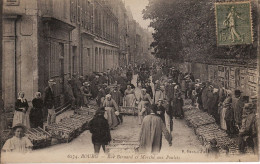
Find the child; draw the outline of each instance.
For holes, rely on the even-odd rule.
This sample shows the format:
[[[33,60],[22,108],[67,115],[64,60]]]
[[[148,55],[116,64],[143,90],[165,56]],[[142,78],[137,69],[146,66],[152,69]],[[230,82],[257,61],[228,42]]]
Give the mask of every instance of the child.
[[[217,142],[215,138],[211,140],[209,145],[207,149],[207,151],[208,155],[212,155],[216,157],[215,158],[219,155],[219,148],[217,146]]]
[[[32,150],[33,145],[30,140],[26,137],[24,135],[26,128],[23,124],[18,124],[13,127],[12,131],[14,134],[14,136],[6,141],[2,149],[3,152],[9,152],[24,153],[28,152]]]

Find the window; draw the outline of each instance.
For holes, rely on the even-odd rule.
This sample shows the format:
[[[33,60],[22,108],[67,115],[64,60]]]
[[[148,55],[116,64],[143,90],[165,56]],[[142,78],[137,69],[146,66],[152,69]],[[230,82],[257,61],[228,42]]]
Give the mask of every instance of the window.
[[[19,6],[19,4],[20,0],[6,0],[6,6]]]
[[[73,46],[72,51],[73,49],[72,63],[72,73],[75,73],[76,72],[76,68],[77,64],[76,63],[76,59],[77,47],[75,46]]]
[[[71,17],[71,22],[75,23],[76,22],[77,12],[77,0],[71,0],[70,3],[71,3],[70,6],[71,16],[70,19]]]

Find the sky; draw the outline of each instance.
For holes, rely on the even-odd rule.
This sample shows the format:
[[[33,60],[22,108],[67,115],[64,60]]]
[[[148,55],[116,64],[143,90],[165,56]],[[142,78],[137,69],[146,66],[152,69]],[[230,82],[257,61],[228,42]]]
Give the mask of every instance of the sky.
[[[145,9],[145,8],[148,4],[149,3],[148,0],[122,0],[125,1],[126,8],[128,5],[131,9],[133,17],[143,28],[147,28],[149,25],[150,21],[149,20],[145,20],[141,17],[143,17],[142,10]]]

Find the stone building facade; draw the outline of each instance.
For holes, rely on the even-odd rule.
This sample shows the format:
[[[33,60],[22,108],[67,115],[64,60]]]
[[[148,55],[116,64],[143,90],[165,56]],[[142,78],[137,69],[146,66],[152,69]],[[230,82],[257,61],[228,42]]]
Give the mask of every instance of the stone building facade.
[[[19,91],[24,91],[26,98],[30,103],[34,96],[34,93],[38,91],[43,92],[47,85],[48,79],[53,78],[56,82],[55,93],[57,101],[57,106],[62,104],[61,98],[64,93],[64,83],[66,77],[70,77],[74,73],[84,76],[94,72],[103,72],[108,69],[120,66],[120,64],[125,65],[129,63],[129,44],[128,40],[129,36],[129,21],[127,12],[124,3],[120,0],[29,0],[4,0],[3,7],[3,44],[2,95],[6,108],[12,109],[16,98]],[[134,39],[137,35],[133,33]]]

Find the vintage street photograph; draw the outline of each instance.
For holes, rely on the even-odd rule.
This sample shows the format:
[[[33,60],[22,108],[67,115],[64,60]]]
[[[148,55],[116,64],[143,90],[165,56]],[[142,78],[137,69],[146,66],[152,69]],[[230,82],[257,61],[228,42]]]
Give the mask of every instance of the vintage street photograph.
[[[259,162],[259,128],[260,62],[260,0],[0,0],[0,36],[1,40],[0,73],[0,163],[114,163],[196,162]]]

